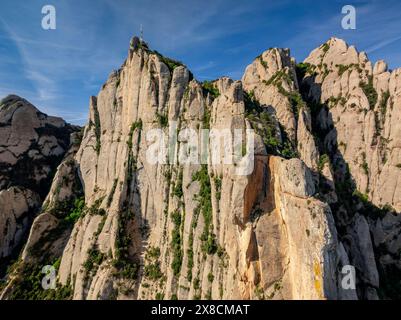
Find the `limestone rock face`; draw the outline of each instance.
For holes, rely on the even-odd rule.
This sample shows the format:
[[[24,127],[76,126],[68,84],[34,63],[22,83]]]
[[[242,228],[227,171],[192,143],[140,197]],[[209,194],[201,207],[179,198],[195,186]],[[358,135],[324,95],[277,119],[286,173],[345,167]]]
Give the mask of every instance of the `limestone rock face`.
[[[314,107],[315,126],[320,135],[321,149],[330,156],[331,165],[334,169],[333,175],[327,179],[334,181],[337,196],[332,201],[341,233],[340,237],[344,239],[346,250],[351,257],[351,263],[357,267],[360,282],[365,283],[366,288],[358,293],[361,298],[378,299],[378,288],[383,297],[385,291],[394,293],[391,283],[401,275],[399,256],[395,257],[391,250],[391,236],[381,243],[384,232],[382,228],[384,219],[395,217],[395,213],[401,211],[400,179],[401,179],[399,144],[401,135],[399,120],[400,116],[399,85],[398,76],[400,70],[389,71],[385,61],[378,61],[374,66],[368,59],[365,53],[360,53],[353,47],[338,39],[333,38],[312,52],[305,61],[302,84],[304,95]],[[398,227],[394,224],[391,230],[396,240],[399,233]]]
[[[282,134],[287,135],[291,143],[297,150],[301,159],[313,170],[317,170],[317,164],[319,157],[319,152],[316,146],[312,132],[310,112],[302,100],[299,90],[299,86],[297,78],[295,59],[291,58],[289,49],[270,49],[261,55],[249,66],[248,66],[242,79],[244,89],[249,93],[265,108],[270,108],[274,110],[274,114],[283,130]]]
[[[10,257],[13,253],[14,249],[18,247],[29,229],[33,218],[47,193],[55,170],[59,162],[69,147],[70,141],[70,135],[75,129],[65,123],[62,119],[48,116],[42,113],[27,101],[17,96],[11,95],[0,101],[0,230],[0,259]],[[5,267],[6,260],[2,260]]]
[[[396,166],[401,163],[400,152],[400,111],[398,97],[399,84],[398,77],[400,70],[395,70],[390,73],[384,61],[379,61],[373,66],[364,53],[358,53],[354,47],[350,47],[342,40],[333,38],[319,48],[313,51],[305,61],[310,65],[310,71],[306,76],[305,81],[310,83],[309,97],[323,104],[327,104],[329,108],[322,108],[320,118],[324,120],[318,125],[331,131],[326,136],[325,142],[330,148],[334,138],[342,158],[347,162],[351,174],[359,191],[368,195],[369,199],[377,206],[391,205],[396,211],[401,211],[401,191],[400,186],[401,170]]]
[[[68,236],[64,233],[53,242],[38,234],[50,234],[60,223],[57,204],[71,194],[71,186],[56,188],[60,180],[72,181],[65,160],[59,167],[43,212],[35,221],[22,257],[23,263],[28,264],[38,259],[37,244],[41,243],[53,257],[57,257],[57,249],[64,245],[58,275],[60,286],[73,286],[72,299],[151,299],[157,297],[188,299],[196,298],[255,299],[322,299],[339,297],[340,246],[329,206],[314,197],[316,193],[314,175],[300,159],[285,160],[276,156],[268,156],[259,134],[255,140],[256,158],[242,158],[235,165],[213,161],[213,154],[224,151],[223,147],[208,147],[206,161],[184,162],[190,137],[187,130],[191,128],[199,138],[202,129],[244,133],[243,141],[248,141],[251,124],[246,115],[247,104],[242,83],[226,78],[217,80],[207,87],[194,80],[186,67],[181,65],[171,68],[171,61],[145,48],[130,49],[128,58],[120,70],[112,73],[97,97],[90,98],[90,118],[80,146],[73,157],[82,183],[86,208]],[[274,98],[263,87],[263,79],[253,79],[250,74],[243,83],[250,83],[262,90],[255,97],[265,97],[263,108],[269,111],[269,119],[277,119],[288,131],[290,147],[296,148],[297,121],[288,97],[278,92]],[[149,136],[152,128],[161,133],[178,132],[175,142],[169,142],[173,154],[167,162],[153,162],[148,153],[155,141]],[[287,51],[280,52],[274,50],[264,55],[276,67],[266,72],[255,62],[256,72],[267,78],[282,70],[294,74],[295,70]],[[302,149],[312,168],[316,162],[316,148],[310,136],[311,125],[309,112],[305,108],[300,116],[299,135],[309,140]],[[296,90],[297,83],[290,80],[287,90]],[[308,148],[315,150],[311,156],[306,153]]]
[[[296,140],[296,118],[292,108],[291,102],[286,93],[291,92],[297,87],[295,70],[295,63],[290,56],[289,50],[277,49],[272,49],[265,52],[254,61],[246,70],[242,80],[245,90],[249,92],[254,92],[255,97],[262,105],[269,106],[273,106],[276,112],[278,120],[283,126],[292,142]]]
[[[58,167],[48,195],[43,203],[42,212],[37,216],[33,222],[28,239],[21,256],[22,261],[27,262],[31,262],[38,258],[38,253],[46,250],[46,255],[57,256],[61,254],[70,235],[71,231],[71,226],[66,223],[65,215],[69,213],[72,201],[82,196],[82,187],[77,166],[74,158],[79,147],[79,142],[81,138],[77,132],[71,135],[73,143]],[[47,238],[51,238],[53,242],[43,241]],[[55,238],[54,234],[58,235]]]
[[[1,297],[5,300],[32,294],[21,276],[36,266],[51,264],[57,267],[58,286],[54,293],[58,298],[79,299],[362,299],[393,298],[398,290],[391,287],[392,275],[399,281],[400,228],[397,184],[387,180],[395,178],[396,147],[379,151],[379,143],[396,144],[400,137],[392,118],[396,116],[397,71],[390,74],[384,62],[379,62],[373,67],[366,55],[335,38],[313,51],[304,64],[297,65],[287,49],[269,49],[247,67],[241,82],[224,77],[211,82],[198,83],[184,65],[152,51],[139,39],[132,40],[127,59],[119,70],[112,72],[97,96],[89,100],[89,120],[80,143],[72,145],[59,166],[41,212],[34,222],[21,258]],[[356,271],[355,286],[344,287],[344,273],[351,266]],[[371,86],[383,89],[376,102]],[[383,104],[378,102],[386,98],[385,114],[393,112],[393,117],[382,116]],[[379,122],[382,136],[372,131]],[[395,208],[379,207],[387,202]],[[205,136],[209,131],[211,140],[205,142]]]

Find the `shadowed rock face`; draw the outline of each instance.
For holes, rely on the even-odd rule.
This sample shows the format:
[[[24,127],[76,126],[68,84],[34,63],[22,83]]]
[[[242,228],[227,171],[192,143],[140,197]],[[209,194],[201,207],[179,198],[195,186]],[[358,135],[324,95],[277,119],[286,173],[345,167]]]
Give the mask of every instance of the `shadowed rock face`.
[[[49,191],[53,177],[58,165],[70,146],[70,135],[76,128],[66,124],[62,119],[48,116],[42,113],[27,101],[17,96],[10,95],[0,102],[0,226],[0,259],[9,257],[14,254],[14,249],[20,246],[21,242],[26,236],[35,214]]]
[[[42,198],[46,197],[52,178],[51,172],[57,167],[60,160],[69,148],[70,142],[70,135],[75,129],[67,124],[60,118],[48,116],[42,113],[27,101],[17,96],[8,96],[0,102],[0,187],[3,189],[13,185],[18,185],[26,188],[30,188],[40,194]]]
[[[316,125],[328,132],[323,141],[327,149],[333,152],[336,145],[341,156],[347,163],[358,190],[368,196],[369,200],[378,206],[391,205],[397,212],[401,211],[401,146],[400,103],[399,92],[401,88],[401,70],[388,71],[387,64],[383,61],[379,61],[373,66],[364,53],[360,53],[353,47],[348,45],[342,40],[333,38],[324,45],[313,51],[305,61],[309,66],[310,73],[306,75],[305,82],[311,84],[309,89],[308,96],[321,104],[326,104],[328,108],[320,108]]]
[[[354,159],[343,150],[339,138],[350,141],[356,129],[370,137],[368,114],[381,106],[366,106],[370,93],[369,70],[378,77],[387,69],[381,62],[372,70],[366,57],[337,39],[332,40],[313,52],[304,65],[297,65],[287,49],[270,49],[260,56],[247,68],[241,82],[223,78],[210,83],[198,83],[184,65],[152,51],[138,40],[130,48],[127,59],[119,70],[112,73],[97,96],[90,99],[89,123],[85,128],[81,144],[72,147],[59,167],[41,213],[35,220],[23,253],[2,294],[3,299],[30,297],[36,299],[57,298],[90,299],[194,299],[359,299],[394,298],[400,293],[389,284],[401,280],[398,263],[400,217],[374,197],[382,191],[372,182],[377,177],[371,169],[367,174],[371,193],[365,198],[360,166],[348,164]],[[146,157],[149,145],[146,134],[150,129],[159,128],[168,133],[174,121],[178,123],[178,133],[188,127],[198,132],[202,129],[255,129],[254,170],[246,176],[237,175],[237,166],[210,162],[206,165],[151,164]],[[51,295],[36,289],[21,276],[35,272],[35,267],[54,263],[58,266],[58,288]],[[337,85],[345,98],[361,103],[351,108],[363,108],[359,120],[336,119],[338,111],[344,113],[343,99],[330,93]],[[350,264],[356,267],[356,290],[345,290],[342,286],[342,267]],[[352,69],[366,68],[366,79],[350,83],[337,79]],[[390,183],[383,189],[394,194],[380,196],[397,210],[400,197]],[[371,164],[367,153],[373,141],[357,136],[360,146],[366,153],[366,163]],[[396,98],[397,88],[389,82],[390,101],[394,100],[393,110],[401,110]],[[400,133],[391,129],[391,139],[400,141]],[[185,149],[185,139],[178,139],[177,150]],[[358,99],[346,92],[349,87],[360,95]],[[373,75],[373,87],[377,89],[380,83]],[[389,170],[396,176],[399,169],[393,166]],[[392,148],[387,155],[394,159]]]

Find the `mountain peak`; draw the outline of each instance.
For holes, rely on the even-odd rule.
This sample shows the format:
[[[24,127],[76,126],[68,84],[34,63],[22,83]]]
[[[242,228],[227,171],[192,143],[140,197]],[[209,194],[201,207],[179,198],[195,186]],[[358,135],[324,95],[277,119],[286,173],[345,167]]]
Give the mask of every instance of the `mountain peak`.
[[[27,103],[27,101],[19,96],[14,94],[9,94],[11,95],[8,95],[2,99],[1,98],[0,104],[0,108],[4,106],[8,106],[15,103],[20,102]]]
[[[75,299],[212,299],[373,299],[397,296],[387,285],[395,279],[392,273],[396,269],[397,282],[401,277],[397,259],[389,260],[391,253],[401,252],[401,242],[394,243],[392,235],[401,233],[400,201],[401,157],[399,146],[401,133],[399,92],[401,81],[386,72],[386,65],[380,61],[374,70],[367,57],[341,39],[333,37],[312,52],[303,65],[296,65],[288,49],[273,48],[264,52],[248,66],[241,82],[225,77],[215,81],[193,82],[190,72],[182,63],[163,56],[135,36],[131,41],[128,58],[121,69],[112,73],[97,97],[90,98],[90,120],[81,140],[59,167],[40,215],[34,221],[19,264],[2,295],[6,298],[31,297],[34,293],[26,282],[30,277],[17,274],[24,268],[40,274],[40,267],[59,261],[58,278],[59,295]],[[4,154],[10,161],[17,151],[26,158],[57,150],[48,136],[49,128],[45,126],[42,131],[46,136],[21,151],[21,142],[4,139],[11,144]],[[222,147],[203,135],[207,131],[222,134],[246,133],[237,143],[243,157],[228,164]],[[24,143],[38,132],[36,123],[29,128],[25,119],[33,119],[21,108],[11,115],[21,117],[0,128],[4,133],[13,124]],[[341,270],[351,262],[357,271],[356,290],[344,290]],[[166,149],[164,143],[151,144],[149,132],[163,138],[173,132],[178,134]],[[204,140],[206,155],[190,142]],[[7,105],[19,99],[12,96],[6,99]],[[224,149],[236,147],[228,144],[231,138],[224,142]],[[68,232],[60,232],[60,226],[66,226]],[[245,162],[248,171],[239,171]],[[40,149],[40,144],[51,144]]]

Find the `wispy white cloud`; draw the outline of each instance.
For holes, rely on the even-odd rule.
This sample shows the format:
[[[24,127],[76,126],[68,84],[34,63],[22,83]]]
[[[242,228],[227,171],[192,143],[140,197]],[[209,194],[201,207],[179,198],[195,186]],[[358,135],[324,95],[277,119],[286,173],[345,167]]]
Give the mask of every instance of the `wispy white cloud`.
[[[194,66],[196,67],[192,68],[192,71],[196,72],[200,72],[211,69],[212,68],[216,66],[216,63],[214,61],[210,61],[208,62],[198,66]]]
[[[1,41],[7,42],[12,46],[7,49],[15,48],[16,54],[0,52],[0,66],[4,79],[14,79],[13,84],[20,84],[13,87],[11,83],[7,88],[3,82],[0,86],[0,95],[4,96],[12,93],[20,95],[28,99],[42,111],[46,113],[63,117],[67,120],[82,123],[86,121],[88,96],[97,92],[100,85],[99,80],[104,81],[110,71],[122,62],[117,55],[111,53],[108,43],[104,42],[105,46],[99,45],[102,34],[89,26],[83,30],[82,25],[86,25],[85,21],[77,21],[76,15],[66,13],[72,8],[61,4],[57,7],[58,11],[67,15],[69,20],[65,22],[65,26],[59,23],[59,30],[47,32],[43,30],[38,26],[28,30],[29,25],[5,15],[0,16],[0,35]],[[89,15],[84,15],[87,20],[95,19]],[[65,113],[67,109],[76,110],[70,113]],[[81,36],[83,31],[87,32],[84,37]],[[17,69],[18,68],[23,71],[18,74]],[[12,64],[15,68],[9,68]],[[96,87],[95,79],[98,79]]]
[[[384,40],[384,41],[379,42],[379,43],[368,48],[366,50],[367,53],[372,53],[388,46],[400,40],[401,40],[401,36],[400,36],[393,38]]]
[[[10,40],[15,41],[21,44],[30,45],[37,45],[42,47],[51,48],[55,48],[65,50],[83,51],[85,50],[81,47],[74,46],[70,46],[63,44],[46,41],[41,40],[37,40],[21,37],[14,34],[9,36],[1,35],[0,34],[0,39],[6,40]],[[2,22],[5,23],[4,19]]]

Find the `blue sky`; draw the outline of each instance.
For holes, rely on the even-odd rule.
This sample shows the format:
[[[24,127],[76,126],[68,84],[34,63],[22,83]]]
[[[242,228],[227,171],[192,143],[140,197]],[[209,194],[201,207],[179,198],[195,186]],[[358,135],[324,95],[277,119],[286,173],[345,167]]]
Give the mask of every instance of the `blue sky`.
[[[200,81],[226,76],[239,79],[247,65],[262,52],[271,47],[288,47],[298,61],[303,60],[310,51],[333,36],[342,38],[362,51],[367,51],[371,60],[385,59],[392,69],[401,66],[401,2],[397,0],[372,1],[280,0],[151,0],[45,0],[2,0],[0,7],[0,97],[14,93],[26,98],[44,112],[62,117],[71,123],[82,124],[86,123],[89,97],[96,94],[112,70],[118,68],[126,57],[131,36],[139,33],[140,24],[144,25],[144,38],[152,48],[166,55],[184,62]],[[343,30],[341,26],[341,8],[349,3],[357,8],[357,30]],[[55,5],[57,14],[57,30],[44,31],[41,27],[42,7],[47,4]]]

